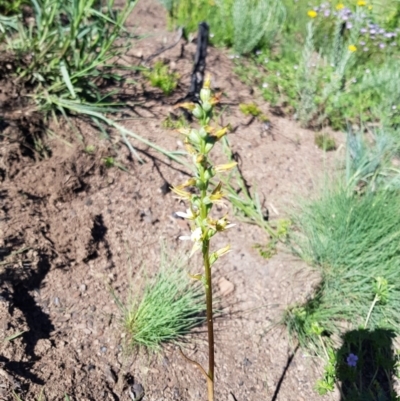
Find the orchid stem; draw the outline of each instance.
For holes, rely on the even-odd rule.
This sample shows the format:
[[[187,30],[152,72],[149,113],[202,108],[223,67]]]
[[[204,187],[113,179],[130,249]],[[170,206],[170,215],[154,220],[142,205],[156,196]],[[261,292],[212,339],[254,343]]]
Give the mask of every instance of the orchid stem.
[[[208,335],[209,355],[209,363],[208,378],[211,379],[207,381],[208,393],[208,401],[214,401],[214,364],[215,366],[214,357],[214,340],[213,317],[212,287],[211,269],[209,255],[209,240],[204,240],[203,243],[202,249],[204,266],[205,270],[205,282],[206,296],[207,318]]]

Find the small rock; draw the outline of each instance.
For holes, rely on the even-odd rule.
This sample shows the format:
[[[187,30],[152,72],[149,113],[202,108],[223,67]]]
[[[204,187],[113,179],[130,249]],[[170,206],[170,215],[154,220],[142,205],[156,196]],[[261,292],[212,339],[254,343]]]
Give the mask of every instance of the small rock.
[[[116,374],[114,372],[111,367],[107,365],[105,368],[104,373],[107,381],[108,381],[111,383],[116,384],[117,380]]]
[[[55,297],[53,301],[55,306],[59,307],[61,305],[60,300],[58,297]]]
[[[252,363],[249,359],[245,357],[243,361],[243,365],[246,367],[250,366]]]
[[[104,353],[107,351],[107,347],[106,346],[102,346],[101,348],[100,346],[100,350],[103,354]]]
[[[87,288],[88,287],[84,284],[81,284],[80,286],[80,290],[81,292],[85,292]]]
[[[130,388],[129,394],[132,401],[138,401],[142,399],[144,395],[144,390],[143,386],[139,383],[133,384]]]
[[[227,280],[226,278],[222,277],[218,282],[218,284],[221,296],[226,296],[232,293],[234,290],[235,289],[234,284]]]

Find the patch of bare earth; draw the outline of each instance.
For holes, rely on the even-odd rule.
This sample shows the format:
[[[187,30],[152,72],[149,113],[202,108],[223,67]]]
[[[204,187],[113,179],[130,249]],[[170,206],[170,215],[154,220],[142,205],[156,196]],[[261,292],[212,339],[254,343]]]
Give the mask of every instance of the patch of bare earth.
[[[164,238],[178,250],[185,246],[176,239],[188,232],[188,225],[174,217],[174,212],[185,208],[167,190],[170,184],[182,182],[186,177],[185,171],[159,154],[135,142],[145,163],[140,165],[131,155],[116,133],[112,134],[112,143],[101,139],[90,125],[80,124],[82,142],[64,125],[52,125],[55,137],[37,136],[39,124],[29,114],[18,119],[8,118],[0,128],[0,325],[0,400],[13,400],[12,390],[28,401],[36,398],[43,388],[48,400],[61,400],[67,393],[72,400],[129,400],[143,386],[146,400],[206,400],[205,382],[196,369],[184,360],[174,345],[167,345],[160,356],[126,353],[118,308],[110,291],[110,287],[124,300],[130,285],[141,281],[137,270],[144,265],[150,274],[156,273],[160,255],[160,239]],[[267,241],[267,235],[257,227],[237,222],[237,226],[216,241],[220,244],[231,243],[233,251],[216,265],[214,272],[215,291],[225,314],[216,320],[216,400],[288,400],[299,401],[320,399],[312,388],[319,373],[314,361],[295,350],[282,327],[270,328],[287,305],[308,296],[317,280],[301,262],[282,250],[270,260],[261,259],[253,244]],[[222,124],[230,123],[235,128],[229,139],[234,151],[238,153],[244,177],[264,198],[272,219],[284,217],[286,208],[297,200],[297,195],[310,193],[325,166],[334,165],[335,153],[325,154],[314,145],[314,133],[300,128],[294,121],[271,116],[270,128],[242,116],[238,108],[239,103],[256,101],[268,116],[268,106],[250,89],[244,86],[232,72],[232,64],[226,51],[210,47],[207,62],[216,89],[224,91]],[[178,98],[186,93],[196,46],[181,39],[178,45],[158,56],[181,74],[179,91],[169,99],[137,77],[139,85],[124,88],[130,98],[136,118],[122,122],[127,128],[169,150],[182,150],[182,143],[176,134],[162,128],[162,123]],[[126,62],[136,64],[175,40],[176,33],[166,31],[164,11],[155,0],[140,1],[129,21],[130,29],[136,28],[138,34],[151,33],[151,37],[135,42]],[[206,329],[190,338],[185,353],[206,365]],[[106,169],[103,158],[110,156],[129,170],[129,174],[115,167]],[[39,138],[43,146],[41,159],[33,149]],[[93,155],[83,152],[88,145],[96,146]],[[8,92],[2,92],[1,103],[8,102]],[[12,341],[2,341],[17,334]]]

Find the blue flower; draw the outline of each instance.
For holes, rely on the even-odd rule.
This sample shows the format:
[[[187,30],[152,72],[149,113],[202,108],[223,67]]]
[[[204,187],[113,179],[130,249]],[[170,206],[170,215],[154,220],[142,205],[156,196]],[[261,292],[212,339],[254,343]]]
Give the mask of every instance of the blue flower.
[[[356,367],[358,359],[358,356],[357,356],[352,353],[351,352],[347,358],[347,362],[348,366],[352,367]]]

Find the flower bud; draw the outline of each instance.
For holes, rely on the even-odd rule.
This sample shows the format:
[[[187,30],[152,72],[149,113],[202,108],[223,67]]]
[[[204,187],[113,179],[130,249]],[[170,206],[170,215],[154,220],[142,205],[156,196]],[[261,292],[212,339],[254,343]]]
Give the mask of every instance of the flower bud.
[[[212,108],[212,106],[210,102],[209,101],[205,101],[202,103],[202,107],[205,112],[209,112]]]
[[[199,135],[202,139],[206,139],[207,138],[209,134],[207,132],[204,127],[201,127],[198,131]]]
[[[197,130],[192,129],[188,137],[190,142],[194,144],[199,144],[200,140],[200,138],[199,134]]]
[[[195,117],[199,119],[201,119],[202,118],[204,113],[203,110],[200,105],[196,104],[196,105],[192,112]]]
[[[209,101],[209,100],[211,96],[211,90],[209,88],[205,88],[203,87],[200,91],[200,98],[203,103],[203,104]]]

